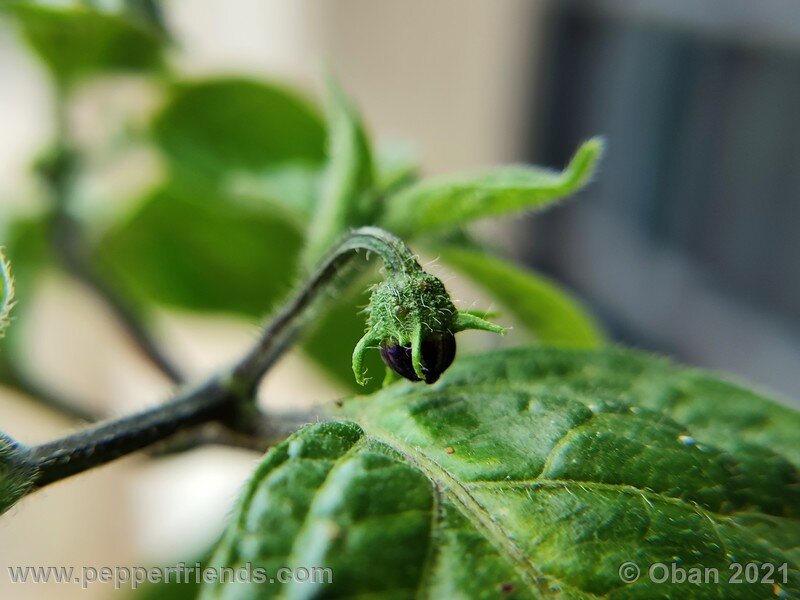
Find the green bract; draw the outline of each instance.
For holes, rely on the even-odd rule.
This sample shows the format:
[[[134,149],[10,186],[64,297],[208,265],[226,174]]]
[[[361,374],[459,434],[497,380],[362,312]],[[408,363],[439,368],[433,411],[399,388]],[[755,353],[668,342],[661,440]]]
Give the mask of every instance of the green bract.
[[[332,568],[333,584],[208,585],[202,598],[333,597],[512,598],[790,598],[800,594],[800,479],[799,414],[747,390],[698,371],[675,367],[662,360],[614,348],[597,351],[519,349],[459,359],[436,386],[396,385],[374,395],[347,401],[339,416],[353,420],[311,425],[269,453],[247,486],[211,565],[237,567],[249,562],[274,574],[280,566]],[[704,585],[652,583],[646,575],[650,563],[718,568],[721,583]],[[725,584],[733,562],[786,565],[787,582]],[[619,568],[628,560],[640,567],[642,576],[634,585],[620,581]]]

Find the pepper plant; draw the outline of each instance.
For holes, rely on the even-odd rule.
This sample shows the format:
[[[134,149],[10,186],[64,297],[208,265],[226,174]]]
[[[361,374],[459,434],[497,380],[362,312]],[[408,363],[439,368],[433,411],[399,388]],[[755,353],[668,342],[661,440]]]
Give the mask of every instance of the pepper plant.
[[[208,584],[190,592],[204,598],[324,597],[525,598],[787,598],[800,594],[800,417],[796,412],[719,377],[608,344],[594,320],[560,286],[485,249],[463,226],[480,219],[543,208],[578,191],[591,179],[603,146],[597,138],[582,144],[562,172],[528,166],[498,167],[475,173],[424,178],[413,163],[376,150],[354,104],[330,78],[324,116],[300,94],[272,83],[236,77],[186,80],[171,68],[169,34],[155,2],[132,0],[104,8],[11,2],[6,14],[53,76],[55,128],[52,144],[35,163],[48,198],[38,215],[4,215],[2,277],[0,377],[4,384],[73,417],[99,422],[66,437],[31,448],[7,433],[0,436],[0,511],[43,487],[153,444],[172,444],[175,451],[210,441],[270,448],[245,487],[209,564],[221,567],[330,567],[333,584]],[[106,422],[40,385],[21,360],[26,309],[43,275],[55,268],[77,279],[108,305],[142,353],[178,387],[174,398],[143,412]],[[144,81],[162,96],[145,127],[128,126],[101,155],[137,144],[156,150],[163,163],[163,178],[146,193],[99,218],[81,204],[92,156],[75,138],[67,110],[85,84],[124,73]],[[152,336],[152,315],[158,308],[267,317],[258,341],[239,361],[199,382],[185,382],[182,372]],[[301,417],[264,413],[255,403],[257,385],[277,359],[293,344],[301,345],[309,360],[360,395]],[[719,569],[726,578],[732,563],[774,567],[775,573],[739,585],[722,582],[694,585],[625,579],[620,568],[631,562],[643,570],[656,563]],[[496,301],[500,316],[457,308],[441,280],[421,267],[414,252],[437,257]],[[530,346],[457,357],[456,333],[469,328],[499,334],[503,318],[511,318],[529,334]],[[366,271],[358,255],[378,255],[384,269]],[[212,423],[217,437],[197,435]]]

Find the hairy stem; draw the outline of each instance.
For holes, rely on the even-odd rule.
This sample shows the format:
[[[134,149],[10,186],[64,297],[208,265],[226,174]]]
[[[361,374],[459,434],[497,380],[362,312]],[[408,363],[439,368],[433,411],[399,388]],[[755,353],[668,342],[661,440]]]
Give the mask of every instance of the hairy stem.
[[[39,488],[144,448],[180,432],[206,423],[219,422],[240,430],[257,427],[254,422],[258,417],[253,400],[256,387],[267,370],[292,343],[313,312],[317,300],[336,288],[337,276],[359,250],[374,252],[382,258],[389,274],[405,273],[420,268],[412,254],[400,239],[380,229],[367,227],[353,231],[334,248],[300,290],[293,296],[267,325],[255,347],[228,371],[216,375],[200,386],[186,391],[169,402],[133,415],[99,424],[77,433],[33,448],[31,456],[38,473],[32,485]]]
[[[388,272],[397,274],[417,272],[420,268],[414,256],[399,238],[381,229],[372,227],[363,227],[354,230],[341,241],[328,255],[310,278],[303,289],[279,311],[267,326],[259,342],[234,371],[234,377],[244,382],[254,383],[258,381],[265,372],[282,352],[284,348],[292,343],[297,333],[312,313],[311,309],[314,300],[323,293],[336,290],[336,278],[358,251],[373,252],[381,257]]]
[[[31,456],[37,470],[33,483],[33,488],[39,488],[144,448],[177,432],[213,420],[224,420],[231,407],[231,394],[215,379],[205,385],[163,404],[142,412],[116,420],[101,423],[69,436],[33,448]]]

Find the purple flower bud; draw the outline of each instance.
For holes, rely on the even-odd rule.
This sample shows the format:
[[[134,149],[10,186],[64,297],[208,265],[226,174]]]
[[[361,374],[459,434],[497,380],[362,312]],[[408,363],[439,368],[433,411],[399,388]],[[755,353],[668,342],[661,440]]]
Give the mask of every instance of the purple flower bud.
[[[450,331],[430,334],[422,340],[422,368],[426,383],[431,384],[438,380],[441,375],[453,362],[456,351],[455,337]],[[401,376],[412,381],[419,381],[420,379],[415,372],[413,366],[411,346],[402,346],[397,344],[381,345],[380,353],[384,363]]]

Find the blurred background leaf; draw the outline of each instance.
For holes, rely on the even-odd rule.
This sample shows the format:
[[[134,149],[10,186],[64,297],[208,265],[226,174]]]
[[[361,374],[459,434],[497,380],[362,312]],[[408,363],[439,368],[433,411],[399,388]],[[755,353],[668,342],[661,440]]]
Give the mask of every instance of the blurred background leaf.
[[[129,18],[123,13],[102,12],[83,6],[59,7],[37,2],[15,2],[7,6],[17,18],[25,37],[38,55],[48,67],[56,81],[62,84],[70,83],[80,76],[105,71],[144,71],[159,68],[162,64],[161,52],[165,41],[161,33],[142,20]]]
[[[419,158],[413,150],[407,144],[393,143],[377,147],[375,155],[376,186],[381,196],[396,192],[403,187],[413,182],[417,177],[420,171]]]
[[[588,348],[597,346],[602,343],[604,336],[599,325],[580,304],[555,283],[541,275],[514,265],[498,257],[492,256],[481,250],[452,246],[439,246],[438,251],[442,260],[482,287],[503,305],[500,320],[505,313],[512,314],[541,344],[546,344]]]
[[[175,174],[184,179],[204,184],[216,184],[233,173],[244,171],[259,173],[289,163],[300,164],[307,167],[322,165],[325,155],[325,126],[316,109],[297,95],[278,86],[241,78],[224,78],[177,84],[172,90],[169,100],[155,119],[153,126],[154,138],[169,160]]]
[[[312,217],[308,230],[307,243],[303,257],[303,266],[310,269],[340,237],[350,228],[373,223],[380,209],[374,193],[374,174],[371,144],[358,111],[333,78],[328,79],[328,162],[317,210]]]
[[[222,184],[223,192],[257,210],[263,208],[284,210],[291,217],[298,221],[298,227],[304,229],[318,199],[323,175],[321,166],[298,163],[291,163],[263,169],[255,172],[249,171],[234,171]]]
[[[0,338],[4,337],[5,331],[9,324],[11,311],[14,304],[14,282],[10,264],[5,255],[1,246],[0,249]]]
[[[190,310],[225,312],[260,317],[287,293],[294,278],[297,256],[303,240],[295,225],[278,213],[270,215],[267,210],[250,210],[243,206],[229,203],[225,198],[211,192],[203,196],[178,188],[165,187],[152,193],[132,216],[109,231],[96,248],[96,259],[105,274],[137,299]]]

